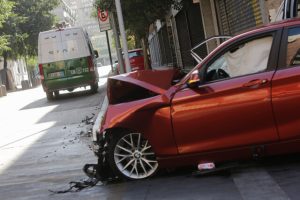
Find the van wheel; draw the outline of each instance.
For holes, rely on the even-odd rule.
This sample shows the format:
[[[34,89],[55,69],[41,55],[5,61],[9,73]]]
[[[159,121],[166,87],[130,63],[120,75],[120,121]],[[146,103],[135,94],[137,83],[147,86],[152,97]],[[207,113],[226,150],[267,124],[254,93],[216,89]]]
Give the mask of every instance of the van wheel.
[[[53,92],[46,92],[47,99],[50,101],[53,100],[54,96],[53,97]]]
[[[90,86],[91,88],[91,92],[94,94],[98,92],[98,84],[97,83]]]

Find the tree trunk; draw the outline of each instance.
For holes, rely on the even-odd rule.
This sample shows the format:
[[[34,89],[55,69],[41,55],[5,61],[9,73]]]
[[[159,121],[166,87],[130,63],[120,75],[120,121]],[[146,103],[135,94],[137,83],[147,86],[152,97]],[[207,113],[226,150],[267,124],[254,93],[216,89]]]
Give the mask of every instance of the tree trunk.
[[[144,66],[146,70],[148,69],[152,69],[149,63],[148,50],[147,52],[148,46],[146,42],[144,37],[143,39],[142,37],[141,41],[141,45],[143,50],[144,60]]]
[[[135,49],[137,49],[141,47],[142,46],[141,42],[141,38],[136,34],[134,35],[135,43]]]
[[[29,84],[28,82],[29,85],[29,89],[30,87],[31,89],[32,83],[31,71],[29,70],[28,69],[27,57],[25,54],[24,59],[25,57],[26,72],[27,71],[28,80]]]
[[[7,52],[3,52],[4,65],[4,69],[7,69],[7,60],[8,56]]]
[[[6,87],[8,91],[9,88],[9,83],[7,73],[8,64],[7,62],[8,56],[7,52],[3,52],[3,60],[4,66],[3,64],[4,69],[2,75],[2,82]]]

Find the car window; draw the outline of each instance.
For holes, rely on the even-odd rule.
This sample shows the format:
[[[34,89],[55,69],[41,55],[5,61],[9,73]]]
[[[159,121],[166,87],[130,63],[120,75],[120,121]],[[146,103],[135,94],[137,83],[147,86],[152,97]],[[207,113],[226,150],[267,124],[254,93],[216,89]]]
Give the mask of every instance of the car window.
[[[273,36],[267,36],[260,38],[251,40],[232,47],[227,51],[223,53],[212,63],[208,67],[206,73],[205,80],[209,82],[209,81],[213,81],[226,78],[232,78],[249,74],[252,74],[265,71],[266,70],[272,45],[273,40]]]
[[[129,52],[128,56],[129,54],[129,58],[138,57],[139,56],[143,56],[142,51],[132,51],[134,52]]]
[[[288,34],[287,52],[287,55],[286,66],[290,67],[293,66],[300,65],[300,31],[300,27],[298,28],[293,28],[289,29]]]

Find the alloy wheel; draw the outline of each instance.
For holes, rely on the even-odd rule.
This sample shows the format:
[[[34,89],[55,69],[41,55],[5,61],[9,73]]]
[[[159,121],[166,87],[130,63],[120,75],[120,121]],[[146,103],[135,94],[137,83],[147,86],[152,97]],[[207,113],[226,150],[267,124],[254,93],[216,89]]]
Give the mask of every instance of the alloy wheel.
[[[156,160],[155,154],[152,149],[151,145],[149,144],[148,140],[144,139],[140,133],[129,133],[120,138],[116,144],[114,150],[114,159],[117,169],[126,177],[130,179],[141,179],[146,178],[154,174],[158,167],[158,163]]]

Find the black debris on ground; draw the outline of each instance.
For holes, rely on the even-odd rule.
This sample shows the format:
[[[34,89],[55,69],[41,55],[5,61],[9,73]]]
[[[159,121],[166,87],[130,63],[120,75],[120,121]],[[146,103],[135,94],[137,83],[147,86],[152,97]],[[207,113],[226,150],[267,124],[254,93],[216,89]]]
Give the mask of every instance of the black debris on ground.
[[[87,125],[92,124],[95,122],[93,121],[94,115],[91,117],[86,116],[85,119],[82,120],[82,123],[85,123]]]

